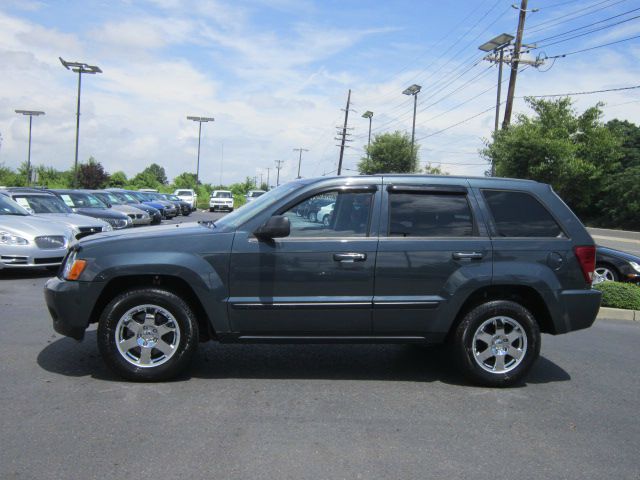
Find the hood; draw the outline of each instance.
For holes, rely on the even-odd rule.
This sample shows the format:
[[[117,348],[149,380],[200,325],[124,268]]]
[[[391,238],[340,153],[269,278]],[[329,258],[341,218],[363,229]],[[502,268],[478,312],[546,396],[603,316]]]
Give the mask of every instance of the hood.
[[[113,210],[121,212],[127,214],[138,214],[142,213],[140,209],[133,207],[129,205],[125,205],[117,204],[119,205],[114,205],[111,207]]]
[[[33,216],[45,218],[58,222],[63,223],[73,228],[88,227],[98,227],[102,228],[110,225],[109,224],[97,218],[89,217],[85,215],[81,215],[72,213],[43,213],[41,214],[36,214]]]
[[[157,201],[153,200],[155,201],[144,201],[143,204],[150,206],[157,209],[164,209],[165,207],[166,206],[162,204]]]
[[[24,238],[31,239],[40,236],[54,235],[59,236],[64,236],[69,239],[73,237],[74,233],[72,229],[66,225],[56,222],[52,222],[50,219],[37,217],[32,215],[28,216],[0,215],[0,231],[6,231],[12,234],[20,236]]]
[[[215,228],[210,228],[202,225],[197,222],[184,222],[186,223],[154,226],[144,226],[133,229],[115,230],[108,232],[98,233],[84,238],[79,241],[80,246],[92,246],[101,243],[122,240],[133,240],[155,238],[160,238],[164,240],[168,238],[197,233],[215,232]]]
[[[82,215],[87,215],[93,217],[103,218],[107,218],[126,219],[127,217],[124,213],[105,208],[84,208],[79,208],[73,210]]]
[[[626,260],[627,261],[632,261],[640,264],[640,257],[636,255],[630,254],[629,253],[605,247],[597,246],[597,253],[608,255]]]

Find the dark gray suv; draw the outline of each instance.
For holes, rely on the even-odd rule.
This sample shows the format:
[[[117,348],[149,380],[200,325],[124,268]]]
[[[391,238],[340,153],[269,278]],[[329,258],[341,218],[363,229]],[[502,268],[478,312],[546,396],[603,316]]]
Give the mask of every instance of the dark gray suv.
[[[241,342],[338,342],[451,343],[451,353],[472,380],[485,385],[506,386],[522,380],[540,353],[540,333],[560,334],[589,327],[595,320],[602,295],[590,287],[595,265],[595,244],[579,220],[547,184],[509,179],[386,175],[299,180],[279,187],[214,223],[169,225],[143,231],[102,233],[83,240],[71,249],[58,276],[46,282],[45,295],[56,332],[81,340],[89,323],[98,322],[98,346],[107,363],[122,376],[134,380],[158,380],[172,378],[186,367],[200,341]],[[312,222],[295,214],[299,204],[314,199],[333,202],[335,207],[327,223]]]

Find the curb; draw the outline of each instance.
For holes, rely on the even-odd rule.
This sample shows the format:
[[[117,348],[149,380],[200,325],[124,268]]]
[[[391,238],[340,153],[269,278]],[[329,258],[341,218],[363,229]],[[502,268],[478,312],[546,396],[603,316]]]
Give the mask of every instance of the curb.
[[[619,320],[636,321],[640,321],[640,311],[634,310],[619,309],[615,308],[601,307],[597,315],[597,319],[610,319]]]

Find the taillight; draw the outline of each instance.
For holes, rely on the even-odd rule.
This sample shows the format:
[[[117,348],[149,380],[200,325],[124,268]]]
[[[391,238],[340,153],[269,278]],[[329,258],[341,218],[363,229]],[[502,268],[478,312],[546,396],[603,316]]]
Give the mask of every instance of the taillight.
[[[575,246],[574,251],[575,255],[580,265],[585,281],[590,284],[593,280],[596,262],[596,246]]]

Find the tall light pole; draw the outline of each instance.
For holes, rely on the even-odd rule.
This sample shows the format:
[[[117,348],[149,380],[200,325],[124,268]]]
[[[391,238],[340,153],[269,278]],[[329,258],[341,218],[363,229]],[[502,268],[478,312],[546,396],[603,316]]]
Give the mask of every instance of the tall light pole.
[[[28,147],[27,170],[27,186],[30,186],[32,178],[31,171],[31,150],[32,128],[32,120],[33,116],[37,116],[46,114],[42,111],[22,110],[15,110],[16,113],[24,115],[29,116],[29,134]]]
[[[362,114],[362,118],[367,118],[369,121],[368,139],[367,154],[367,158],[369,158],[369,149],[371,141],[371,132],[372,122],[373,112],[368,110]]]
[[[296,148],[298,149],[293,149],[293,151],[299,151],[299,156],[298,173],[297,178],[300,179],[301,177],[300,173],[301,167],[301,163],[302,153],[303,151],[307,152],[310,150],[303,148]]]
[[[412,127],[411,151],[411,155],[413,159],[414,150],[415,128],[416,119],[417,103],[417,96],[421,89],[421,85],[413,84],[404,90],[402,93],[406,95],[413,96],[414,98],[413,126]]]
[[[82,74],[93,74],[102,73],[102,70],[97,66],[88,64],[81,62],[72,62],[66,61],[59,57],[59,60],[66,69],[78,73],[77,109],[76,116],[77,116],[76,127],[75,155],[74,164],[74,186],[77,186],[78,151],[79,143],[80,108],[81,90],[81,82]]]
[[[493,52],[493,56],[484,57],[490,61],[496,61],[499,67],[498,74],[497,95],[494,126],[494,132],[497,132],[499,128],[499,122],[501,98],[501,93],[502,75],[504,59],[504,49],[509,46],[514,38],[512,35],[504,33],[497,36],[478,47],[482,51],[489,52]],[[492,159],[491,170],[491,175],[495,177],[495,165]]]
[[[267,167],[267,192],[270,188],[270,167]]]
[[[207,122],[214,121],[214,118],[210,117],[188,116],[187,115],[187,119],[190,120],[195,121],[199,123],[198,136],[197,164],[196,177],[196,184],[194,190],[197,190],[198,185],[199,181],[199,174],[200,152],[201,138],[202,124]]]

